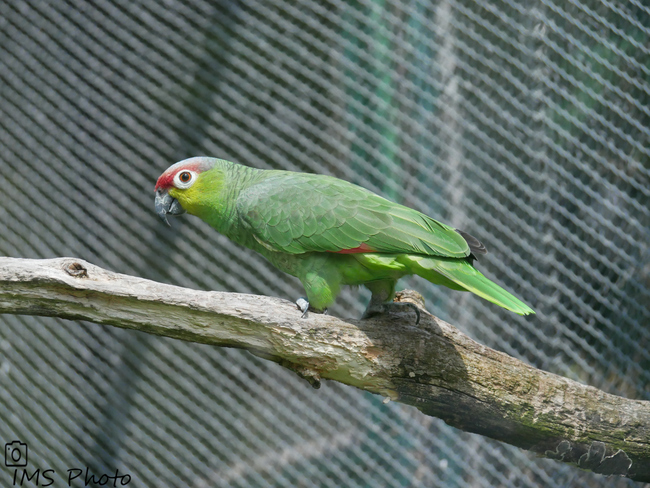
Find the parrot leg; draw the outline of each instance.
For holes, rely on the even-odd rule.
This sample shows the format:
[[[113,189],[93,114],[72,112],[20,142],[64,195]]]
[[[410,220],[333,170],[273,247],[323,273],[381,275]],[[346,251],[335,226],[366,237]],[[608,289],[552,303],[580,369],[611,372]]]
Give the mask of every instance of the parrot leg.
[[[327,313],[327,306],[333,303],[340,290],[340,276],[336,273],[332,273],[331,270],[322,270],[321,268],[320,272],[312,270],[308,272],[303,276],[299,278],[305,288],[307,294],[307,298],[302,297],[298,299],[296,303],[299,309],[303,312],[302,318],[306,318],[309,311],[325,314]]]
[[[399,311],[404,310],[404,307],[410,308],[416,315],[416,327],[420,321],[420,310],[416,305],[408,302],[395,302],[389,301],[394,297],[395,293],[396,280],[382,280],[366,283],[364,284],[372,293],[370,301],[361,319],[369,318],[373,316],[394,311]]]

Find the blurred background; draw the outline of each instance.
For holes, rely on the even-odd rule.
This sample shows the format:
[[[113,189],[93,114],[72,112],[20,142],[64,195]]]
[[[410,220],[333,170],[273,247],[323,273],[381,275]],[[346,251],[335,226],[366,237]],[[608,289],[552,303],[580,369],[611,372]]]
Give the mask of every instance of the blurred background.
[[[614,2],[591,0],[292,1],[138,0],[5,1],[0,3],[0,255],[30,258],[76,256],[115,271],[198,289],[254,293],[294,299],[302,294],[299,283],[192,217],[177,219],[166,229],[153,210],[153,187],[158,176],[173,162],[197,155],[215,156],[258,167],[330,174],[361,185],[479,237],[491,252],[477,264],[480,270],[534,307],[538,315],[522,319],[478,298],[412,279],[400,284],[424,293],[429,310],[484,344],[538,367],[628,398],[650,400],[650,5],[644,0]],[[216,486],[427,487],[641,486],[630,481],[594,475],[479,436],[464,433],[408,407],[328,381],[317,391],[293,374],[240,350],[219,349],[84,322],[0,315],[0,442],[19,439],[29,445],[29,465],[65,475],[67,469],[88,467],[93,473],[130,473],[133,486],[208,487]],[[342,317],[359,317],[369,294],[346,289],[331,312]],[[0,484],[8,483],[13,472],[2,469]]]

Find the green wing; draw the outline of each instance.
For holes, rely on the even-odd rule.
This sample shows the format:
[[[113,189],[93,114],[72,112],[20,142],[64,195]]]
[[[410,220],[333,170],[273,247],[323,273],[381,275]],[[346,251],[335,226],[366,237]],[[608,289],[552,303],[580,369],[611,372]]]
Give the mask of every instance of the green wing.
[[[470,251],[466,241],[454,229],[410,208],[391,202],[365,189],[342,180],[328,176],[279,171],[268,178],[244,190],[237,199],[236,212],[247,231],[251,232],[257,241],[270,250],[295,254],[315,251],[320,252],[339,252],[364,247],[376,252],[417,254],[460,258],[468,256]]]

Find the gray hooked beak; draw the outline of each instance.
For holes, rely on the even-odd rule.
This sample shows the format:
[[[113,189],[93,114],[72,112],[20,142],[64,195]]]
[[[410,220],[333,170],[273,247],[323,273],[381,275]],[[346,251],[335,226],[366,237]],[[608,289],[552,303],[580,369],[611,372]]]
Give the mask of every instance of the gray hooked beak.
[[[170,226],[167,218],[167,214],[174,215],[180,215],[186,212],[185,211],[177,200],[168,194],[167,190],[160,188],[156,190],[155,203],[155,209],[158,215],[163,222]]]

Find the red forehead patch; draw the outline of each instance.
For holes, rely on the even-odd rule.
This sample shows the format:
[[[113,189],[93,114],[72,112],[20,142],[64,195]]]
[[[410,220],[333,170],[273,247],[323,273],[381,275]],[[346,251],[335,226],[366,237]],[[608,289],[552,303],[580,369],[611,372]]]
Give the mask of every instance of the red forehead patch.
[[[166,170],[158,179],[154,190],[161,188],[166,190],[174,186],[173,181],[177,173],[184,170],[190,170],[199,173],[205,169],[205,168],[201,161],[190,160],[186,162],[182,161],[173,165]]]

